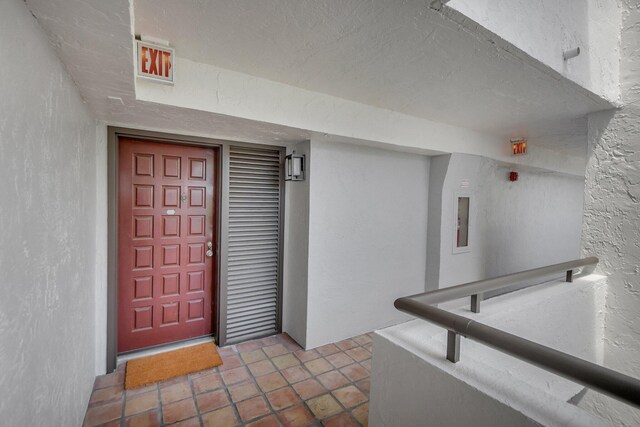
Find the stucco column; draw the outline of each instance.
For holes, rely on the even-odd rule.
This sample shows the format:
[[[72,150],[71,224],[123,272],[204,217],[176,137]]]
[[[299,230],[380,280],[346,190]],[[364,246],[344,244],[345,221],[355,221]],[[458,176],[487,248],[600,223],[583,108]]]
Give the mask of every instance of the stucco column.
[[[620,44],[620,86],[622,108],[614,111],[593,114],[589,116],[589,133],[590,155],[587,166],[585,196],[585,207],[582,238],[582,248],[584,255],[594,255],[600,258],[600,272],[609,276],[606,309],[604,356],[605,365],[640,379],[640,161],[640,7],[635,0],[624,0],[619,3],[622,10],[622,22]],[[615,412],[616,422],[628,425],[640,425],[640,410],[634,410],[623,404],[591,394],[584,402],[602,415]]]

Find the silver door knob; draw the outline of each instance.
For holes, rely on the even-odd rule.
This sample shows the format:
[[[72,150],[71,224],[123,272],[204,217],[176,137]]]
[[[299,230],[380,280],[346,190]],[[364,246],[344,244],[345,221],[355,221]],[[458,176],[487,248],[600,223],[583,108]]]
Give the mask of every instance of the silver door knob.
[[[213,255],[213,251],[210,249],[206,251],[206,256],[208,257],[212,257]]]
[[[207,243],[208,250],[206,252],[206,256],[208,257],[212,257],[213,255],[213,250],[212,252],[213,244],[211,241]]]

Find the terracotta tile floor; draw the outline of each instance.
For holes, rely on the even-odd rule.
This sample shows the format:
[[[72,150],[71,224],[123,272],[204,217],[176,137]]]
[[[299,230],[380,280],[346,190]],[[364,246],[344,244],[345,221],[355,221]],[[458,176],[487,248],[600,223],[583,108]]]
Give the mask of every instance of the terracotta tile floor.
[[[286,333],[219,349],[224,363],[220,367],[180,377],[132,390],[124,390],[124,364],[113,373],[97,377],[85,418],[85,426],[174,426],[221,427],[242,425],[253,426],[366,426],[368,418],[369,372],[371,365],[371,335],[367,334],[307,351],[302,350]]]

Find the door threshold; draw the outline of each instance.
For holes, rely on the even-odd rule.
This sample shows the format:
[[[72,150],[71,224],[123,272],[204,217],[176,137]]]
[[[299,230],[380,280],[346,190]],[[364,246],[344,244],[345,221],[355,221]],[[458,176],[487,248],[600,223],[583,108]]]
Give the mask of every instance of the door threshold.
[[[131,360],[154,355],[167,352],[189,347],[210,342],[216,343],[213,336],[207,336],[189,340],[172,343],[167,344],[155,347],[118,355],[116,359],[116,367]]]

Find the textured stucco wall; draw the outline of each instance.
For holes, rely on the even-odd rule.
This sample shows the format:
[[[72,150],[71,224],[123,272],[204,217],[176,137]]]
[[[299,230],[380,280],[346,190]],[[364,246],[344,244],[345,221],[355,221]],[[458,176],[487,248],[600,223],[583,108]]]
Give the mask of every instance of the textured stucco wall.
[[[438,256],[435,252],[439,250],[439,271],[429,271],[427,289],[434,289],[515,272],[579,258],[584,184],[581,177],[504,165],[486,157],[462,154],[451,154],[440,196],[441,208],[431,202],[429,216],[440,214],[440,233],[439,248],[430,241],[428,259]],[[454,246],[456,229],[455,202],[458,195],[471,197],[470,204],[471,209],[469,239],[470,251],[454,254]],[[519,171],[519,180],[513,183],[508,180],[509,170]]]
[[[589,90],[612,101],[616,101],[619,97],[618,74],[618,45],[620,18],[620,10],[616,0],[453,0],[446,5],[459,11],[558,72]],[[581,52],[578,57],[565,61],[562,56],[564,51],[580,46]]]
[[[583,253],[600,257],[599,271],[609,276],[609,291],[607,297],[605,339],[605,365],[640,379],[640,252],[640,29],[640,4],[632,0],[621,1],[623,12],[623,21],[621,35],[621,58],[620,62],[622,102],[624,106],[617,111],[594,114],[589,117],[589,135],[592,152],[587,167],[583,232]],[[621,424],[630,425],[640,425],[640,411],[602,396],[592,394],[587,396],[586,403],[592,410]]]
[[[311,141],[311,163],[308,274],[308,296],[306,345],[310,348],[346,338],[403,321],[409,318],[394,308],[393,301],[399,297],[424,291],[426,250],[429,165],[429,157],[335,142],[327,142],[321,139]]]
[[[81,426],[95,374],[94,300],[95,296],[96,210],[95,178],[96,174],[96,122],[90,118],[76,88],[49,45],[46,37],[21,0],[0,2],[0,183],[0,317],[0,424],[16,426]]]

